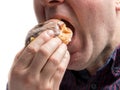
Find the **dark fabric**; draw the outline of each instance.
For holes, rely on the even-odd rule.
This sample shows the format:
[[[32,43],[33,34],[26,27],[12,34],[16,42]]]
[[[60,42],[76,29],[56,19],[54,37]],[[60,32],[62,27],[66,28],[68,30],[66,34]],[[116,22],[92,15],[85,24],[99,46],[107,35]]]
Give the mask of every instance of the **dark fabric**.
[[[112,54],[103,67],[102,67],[97,71],[96,75],[92,76],[90,76],[89,72],[87,70],[77,71],[67,70],[65,74],[61,84],[60,86],[60,90],[120,90],[120,47],[118,47]]]

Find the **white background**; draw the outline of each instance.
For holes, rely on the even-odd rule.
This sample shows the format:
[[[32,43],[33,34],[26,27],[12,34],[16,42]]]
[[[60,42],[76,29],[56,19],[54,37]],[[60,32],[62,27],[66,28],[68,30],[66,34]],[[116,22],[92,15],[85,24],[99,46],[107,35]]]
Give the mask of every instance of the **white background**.
[[[33,5],[33,0],[0,0],[0,90],[5,90],[7,81],[8,81],[8,73],[12,64],[13,61],[16,54],[24,45],[24,43],[25,37],[29,29],[30,30],[37,22],[34,14]]]

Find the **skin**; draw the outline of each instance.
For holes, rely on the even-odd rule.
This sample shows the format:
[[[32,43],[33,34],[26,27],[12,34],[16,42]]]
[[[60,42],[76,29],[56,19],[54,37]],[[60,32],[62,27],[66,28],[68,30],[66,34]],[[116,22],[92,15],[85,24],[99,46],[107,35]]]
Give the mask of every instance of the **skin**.
[[[71,42],[67,45],[63,44],[61,40],[59,38],[55,37],[54,36],[54,32],[48,30],[42,33],[31,43],[19,53],[18,53],[12,66],[9,78],[8,86],[9,90],[59,90],[59,86],[62,79],[64,75],[66,68],[68,69],[75,70],[81,70],[86,69],[90,72],[91,76],[95,74],[97,69],[101,67],[106,61],[108,57],[112,52],[115,48],[115,47],[119,45],[120,35],[119,36],[120,30],[119,31],[120,25],[120,3],[118,3],[118,0],[55,0],[34,0],[35,12],[38,22],[38,23],[43,22],[49,19],[63,19],[69,22],[74,26],[73,37]]]

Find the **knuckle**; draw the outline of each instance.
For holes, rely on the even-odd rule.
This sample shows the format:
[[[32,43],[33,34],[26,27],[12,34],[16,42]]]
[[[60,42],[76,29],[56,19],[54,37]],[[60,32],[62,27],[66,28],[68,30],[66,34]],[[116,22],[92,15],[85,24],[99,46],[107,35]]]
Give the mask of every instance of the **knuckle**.
[[[31,77],[31,75],[27,75],[27,77],[26,75],[24,80],[25,84],[31,84],[29,85],[35,84],[36,81],[34,77]]]
[[[56,80],[60,79],[62,74],[61,74],[57,72],[54,76],[54,80],[56,81]]]
[[[15,68],[11,70],[11,76],[18,78],[16,79],[21,79],[25,84],[28,83],[28,84],[32,84],[39,81],[39,78],[36,77],[36,75],[34,75],[25,70],[22,70]]]
[[[53,90],[51,85],[49,84],[51,83],[46,82],[48,83],[43,83],[45,84],[42,83],[39,87],[38,86],[39,90]]]
[[[33,85],[37,84],[36,85],[38,84],[40,79],[39,76],[40,75],[35,75],[34,73],[30,72],[27,71],[24,75],[23,80],[24,78],[24,83],[26,84]]]
[[[13,79],[13,80],[17,80],[15,79],[22,81],[23,80],[24,72],[20,70],[18,70],[14,68],[14,69],[11,70],[9,74],[9,77]]]
[[[11,70],[11,74],[13,75],[10,76],[22,76],[23,74],[23,72],[16,67],[15,67]]]
[[[65,71],[65,68],[63,67],[58,67],[57,70],[56,75],[55,73],[54,79],[56,80],[60,79],[63,75]]]
[[[50,87],[46,87],[45,90],[52,90],[52,88]]]
[[[56,57],[52,56],[49,58],[49,62],[50,61],[55,65],[59,65],[60,63],[60,62],[59,58],[54,58]]]
[[[66,69],[65,67],[61,66],[59,66],[57,70],[58,70],[59,73],[63,73]]]
[[[50,54],[49,50],[42,46],[41,47],[39,50],[39,54],[40,53],[45,56],[49,56]]]
[[[31,54],[37,53],[38,49],[37,51],[37,48],[33,47],[35,46],[29,45],[26,47],[26,51],[30,53]]]

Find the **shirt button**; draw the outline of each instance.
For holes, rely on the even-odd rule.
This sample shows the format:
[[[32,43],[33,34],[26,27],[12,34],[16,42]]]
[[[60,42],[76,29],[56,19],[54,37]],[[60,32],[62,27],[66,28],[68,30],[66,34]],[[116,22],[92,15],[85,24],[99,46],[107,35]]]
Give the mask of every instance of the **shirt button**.
[[[91,86],[91,90],[97,90],[97,84],[96,83],[92,83]]]

